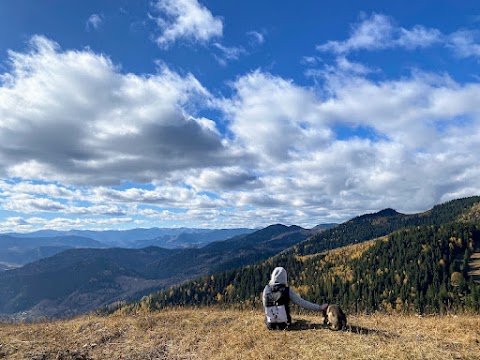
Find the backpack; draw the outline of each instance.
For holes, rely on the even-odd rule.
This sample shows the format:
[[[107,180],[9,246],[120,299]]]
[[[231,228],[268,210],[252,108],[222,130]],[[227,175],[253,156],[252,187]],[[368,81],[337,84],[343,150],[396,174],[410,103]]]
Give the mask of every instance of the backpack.
[[[281,284],[277,284],[272,286],[266,285],[270,288],[270,292],[266,292],[266,304],[265,311],[267,327],[270,324],[289,324],[291,321],[289,309],[289,288]]]

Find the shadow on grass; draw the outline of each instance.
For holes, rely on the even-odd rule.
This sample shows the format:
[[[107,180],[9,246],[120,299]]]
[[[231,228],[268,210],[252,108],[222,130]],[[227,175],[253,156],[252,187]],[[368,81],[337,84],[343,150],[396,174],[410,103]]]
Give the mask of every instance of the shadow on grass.
[[[348,332],[361,335],[378,335],[387,337],[391,338],[399,336],[382,330],[375,329],[371,329],[359,326],[352,325],[348,325],[343,329],[337,332]],[[288,327],[288,331],[298,331],[316,329],[324,329],[329,330],[329,326],[322,323],[312,323],[308,321],[304,320],[297,320],[292,324]]]
[[[365,328],[365,327],[351,325],[347,325],[347,327],[342,331],[349,332],[361,335],[379,335],[390,338],[398,337],[398,335],[397,334],[393,334],[383,330]]]
[[[304,320],[297,320],[291,324],[288,328],[288,331],[299,331],[304,330],[319,329],[323,329],[328,327],[322,323],[312,323],[308,321]]]

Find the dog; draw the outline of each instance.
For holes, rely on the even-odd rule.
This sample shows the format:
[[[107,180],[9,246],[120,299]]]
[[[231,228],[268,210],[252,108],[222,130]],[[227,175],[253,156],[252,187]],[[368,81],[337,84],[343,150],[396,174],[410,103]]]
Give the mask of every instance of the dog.
[[[327,307],[324,318],[324,323],[332,330],[336,331],[341,330],[345,328],[347,324],[347,319],[345,314],[339,306],[335,304],[332,304]]]

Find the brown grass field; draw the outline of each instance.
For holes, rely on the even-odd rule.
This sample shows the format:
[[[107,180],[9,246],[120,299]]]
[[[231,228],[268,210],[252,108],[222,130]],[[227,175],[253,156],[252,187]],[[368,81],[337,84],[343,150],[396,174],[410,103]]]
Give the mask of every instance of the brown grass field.
[[[214,359],[480,359],[480,315],[428,316],[424,317],[397,315],[353,315],[348,317],[349,326],[346,330],[335,332],[323,326],[321,316],[313,314],[294,314],[294,323],[290,331],[268,331],[264,325],[261,311],[231,310],[210,307],[195,309],[169,309],[154,313],[131,315],[114,315],[106,317],[85,316],[69,320],[26,324],[0,324],[0,359]]]

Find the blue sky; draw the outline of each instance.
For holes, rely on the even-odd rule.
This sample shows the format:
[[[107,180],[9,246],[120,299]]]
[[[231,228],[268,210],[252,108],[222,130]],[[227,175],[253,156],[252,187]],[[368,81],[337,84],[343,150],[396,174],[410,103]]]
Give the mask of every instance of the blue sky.
[[[157,0],[149,1],[1,1],[0,5],[0,232],[45,229],[124,229],[138,227],[257,227],[280,223],[311,227],[323,222],[340,222],[361,214],[391,207],[406,213],[419,212],[450,199],[480,194],[480,112],[479,108],[480,8],[474,1],[428,1],[422,2],[338,1],[318,2]]]

